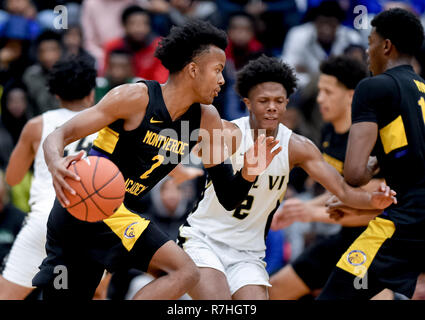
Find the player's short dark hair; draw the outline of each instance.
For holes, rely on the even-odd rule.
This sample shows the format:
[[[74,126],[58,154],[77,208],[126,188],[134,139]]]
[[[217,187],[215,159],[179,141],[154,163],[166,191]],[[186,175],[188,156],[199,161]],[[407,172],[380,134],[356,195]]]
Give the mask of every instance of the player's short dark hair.
[[[343,84],[346,88],[350,89],[354,89],[360,81],[364,78],[368,76],[367,66],[363,63],[356,59],[342,55],[338,56],[332,57],[327,60],[323,61],[320,66],[320,71],[324,74],[336,77],[339,82]]]
[[[175,73],[181,70],[197,56],[206,50],[208,50],[210,45],[214,45],[223,50],[227,47],[227,34],[222,30],[217,28],[208,22],[194,19],[181,26],[173,26],[169,35],[161,40],[156,50],[155,55],[162,63],[164,67],[168,69],[170,73]]]
[[[96,86],[96,76],[97,74],[95,66],[92,60],[82,56],[70,56],[60,60],[54,64],[48,75],[48,86],[51,93],[59,96],[62,100],[71,101],[82,99],[90,94],[91,90]]]
[[[122,25],[126,25],[127,22],[130,17],[135,14],[144,14],[150,17],[150,13],[144,9],[137,5],[131,5],[126,8],[123,11],[121,15],[121,21]]]
[[[288,97],[293,93],[297,86],[296,81],[297,81],[294,69],[287,64],[276,58],[267,56],[263,54],[257,59],[249,61],[237,74],[237,78],[235,88],[237,92],[241,97],[246,98],[253,87],[261,83],[268,82],[276,82],[282,84],[286,91]]]
[[[371,24],[379,35],[385,39],[390,39],[400,53],[413,56],[419,51],[424,41],[424,29],[419,19],[412,13],[406,10],[399,8],[395,8],[379,13],[371,22]]]

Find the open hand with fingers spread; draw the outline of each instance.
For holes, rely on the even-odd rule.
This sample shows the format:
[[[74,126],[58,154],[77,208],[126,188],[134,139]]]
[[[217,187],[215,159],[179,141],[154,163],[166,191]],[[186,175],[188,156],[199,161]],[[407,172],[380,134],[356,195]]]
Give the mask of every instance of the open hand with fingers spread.
[[[384,209],[391,205],[392,204],[397,204],[396,193],[395,191],[391,190],[389,186],[388,187],[385,183],[381,183],[380,187],[376,191],[372,193],[372,197],[371,202],[373,207],[377,209]]]
[[[244,166],[242,169],[242,174],[243,178],[249,181],[254,181],[256,177],[262,173],[269,165],[273,159],[282,149],[280,146],[274,150],[273,150],[279,142],[276,138],[270,136],[266,138],[264,134],[261,134],[254,143],[252,147],[248,149],[244,156]]]
[[[77,181],[80,181],[80,178],[73,172],[67,169],[72,162],[80,160],[84,156],[85,152],[81,150],[78,154],[65,157],[59,158],[51,163],[48,168],[52,176],[53,184],[56,194],[58,200],[64,208],[69,205],[69,201],[65,196],[63,190],[68,190],[71,194],[75,194],[75,192],[69,185],[65,180],[66,176]]]

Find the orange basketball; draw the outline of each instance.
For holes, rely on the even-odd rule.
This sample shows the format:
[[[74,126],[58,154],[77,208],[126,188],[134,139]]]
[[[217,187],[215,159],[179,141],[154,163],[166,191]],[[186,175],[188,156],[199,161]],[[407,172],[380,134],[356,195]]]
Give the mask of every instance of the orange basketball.
[[[123,176],[117,166],[111,161],[102,157],[91,156],[72,163],[68,169],[74,172],[80,177],[81,181],[76,181],[70,178],[65,178],[66,182],[76,191],[76,196],[64,190],[65,195],[70,203],[66,208],[73,216],[83,221],[94,222],[102,220],[112,215],[115,211],[123,202],[125,193],[125,185]]]

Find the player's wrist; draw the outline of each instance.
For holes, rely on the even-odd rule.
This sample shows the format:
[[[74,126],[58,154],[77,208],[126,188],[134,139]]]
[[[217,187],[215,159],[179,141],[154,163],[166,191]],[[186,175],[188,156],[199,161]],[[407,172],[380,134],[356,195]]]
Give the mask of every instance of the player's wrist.
[[[244,166],[241,171],[241,174],[242,178],[250,182],[254,182],[257,177],[257,175],[249,175],[248,173],[248,169]]]

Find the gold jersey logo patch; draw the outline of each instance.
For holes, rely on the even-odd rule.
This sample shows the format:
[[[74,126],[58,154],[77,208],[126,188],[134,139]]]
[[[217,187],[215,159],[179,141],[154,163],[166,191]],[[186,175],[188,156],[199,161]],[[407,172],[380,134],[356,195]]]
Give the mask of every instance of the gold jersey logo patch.
[[[124,237],[128,239],[134,238],[135,236],[134,225],[138,224],[138,222],[134,222],[132,223],[125,229],[124,233]]]
[[[363,251],[359,250],[353,250],[348,253],[347,258],[348,263],[349,263],[354,266],[359,266],[365,263],[366,261],[366,255]]]

